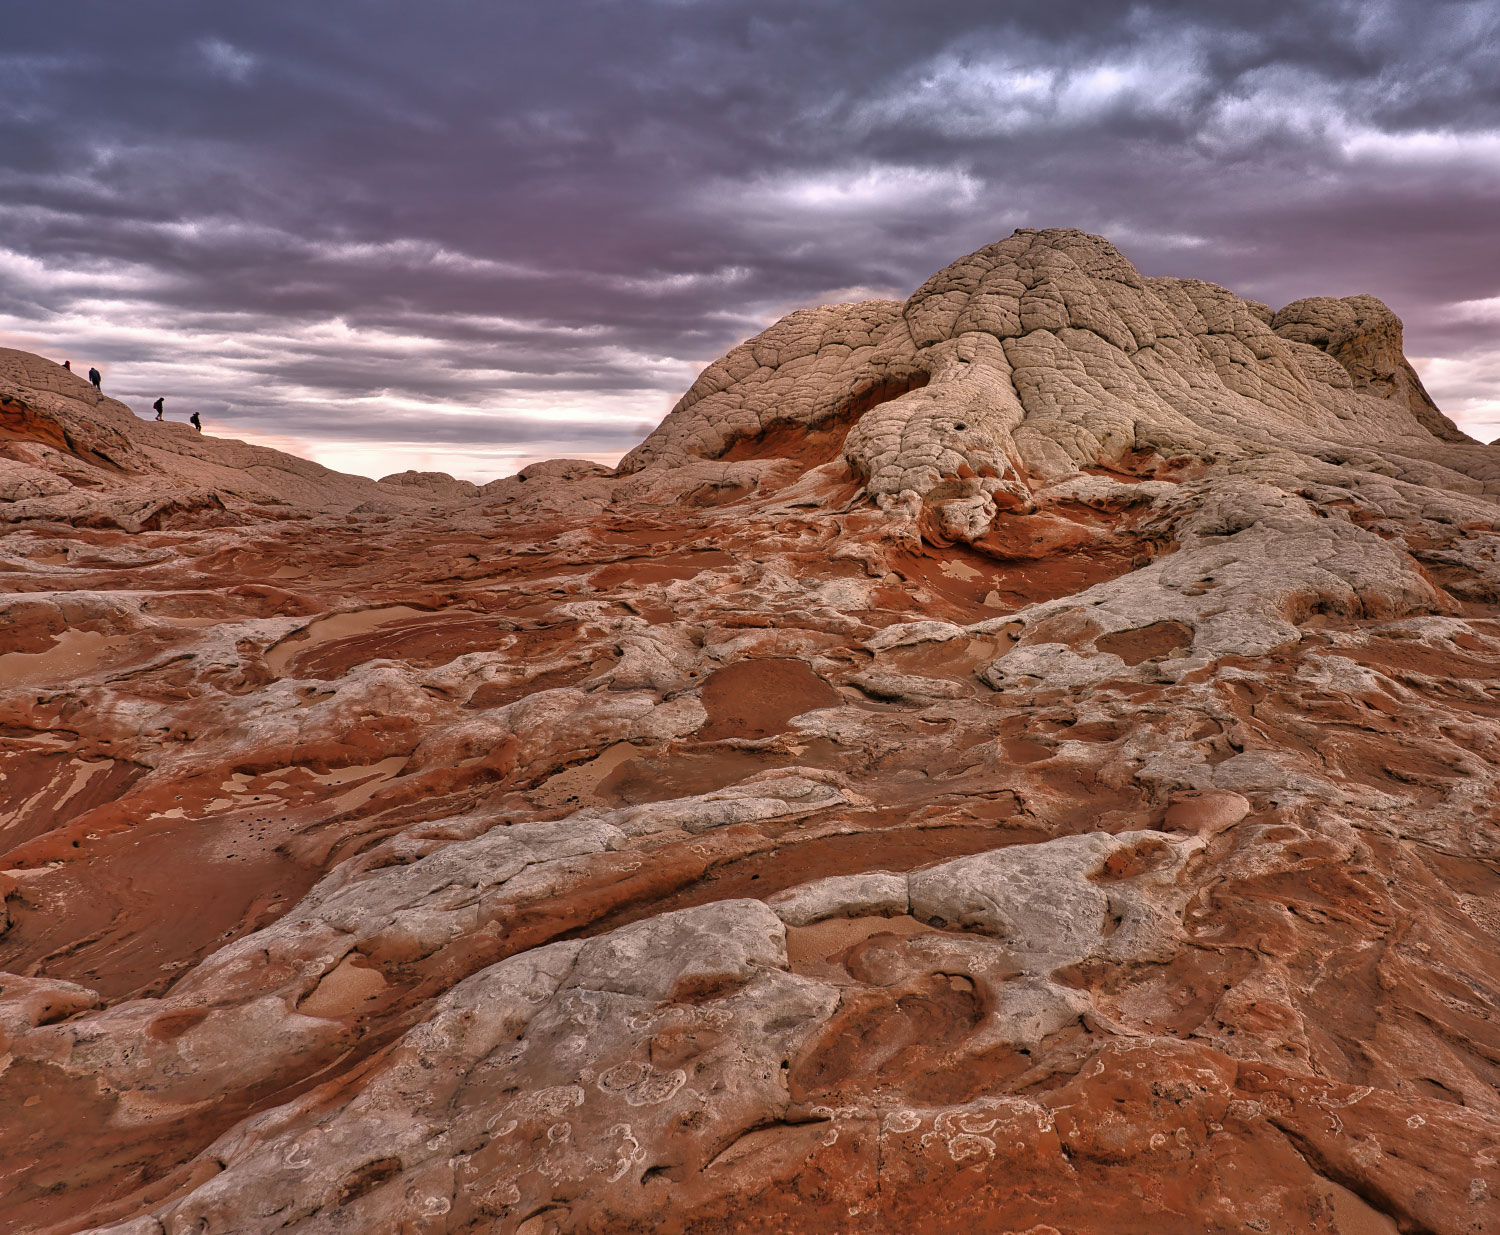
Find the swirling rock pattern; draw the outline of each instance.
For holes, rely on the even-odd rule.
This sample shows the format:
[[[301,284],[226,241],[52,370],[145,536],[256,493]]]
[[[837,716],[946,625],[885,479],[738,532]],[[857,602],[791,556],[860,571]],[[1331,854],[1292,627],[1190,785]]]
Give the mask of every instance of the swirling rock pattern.
[[[1276,312],[1199,281],[1144,279],[1107,242],[1075,231],[1020,232],[939,272],[910,299],[799,311],[717,362],[617,471],[562,459],[477,488],[430,473],[346,479],[283,455],[141,422],[40,358],[0,352],[0,1217],[0,1232],[216,1233],[745,1231],[1006,1232],[1018,1235],[1442,1232],[1500,1231],[1500,450],[1471,442],[1436,410],[1401,353],[1399,320],[1372,297],[1305,300]]]

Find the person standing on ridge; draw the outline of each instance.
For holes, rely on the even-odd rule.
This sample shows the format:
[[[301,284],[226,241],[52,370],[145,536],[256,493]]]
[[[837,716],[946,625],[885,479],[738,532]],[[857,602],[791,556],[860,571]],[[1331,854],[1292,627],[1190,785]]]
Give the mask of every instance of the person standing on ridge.
[[[198,412],[194,411],[190,417],[190,422],[195,429],[201,433],[202,429],[201,421]]]
[[[156,413],[155,421],[163,421],[164,417],[164,398],[160,397],[154,402],[153,407]]]
[[[71,364],[70,360],[66,360],[62,362],[62,367],[67,371],[71,372]]]
[[[89,369],[89,379],[93,386],[102,393],[101,380],[101,375],[95,366]]]

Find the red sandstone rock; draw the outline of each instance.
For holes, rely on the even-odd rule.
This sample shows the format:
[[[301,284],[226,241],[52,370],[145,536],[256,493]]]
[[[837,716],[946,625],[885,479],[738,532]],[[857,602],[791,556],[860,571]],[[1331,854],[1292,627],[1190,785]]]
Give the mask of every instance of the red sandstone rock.
[[[1408,1234],[1500,1231],[1500,794],[1500,451],[1468,442],[1431,405],[1400,353],[1400,323],[1368,296],[1267,310],[1197,281],[1144,280],[1105,242],[1073,232],[1023,232],[943,270],[909,300],[800,311],[712,366],[621,472],[558,460],[474,490],[431,473],[345,479],[297,460],[140,421],[39,358],[0,352],[0,1130],[0,1233],[619,1231]]]

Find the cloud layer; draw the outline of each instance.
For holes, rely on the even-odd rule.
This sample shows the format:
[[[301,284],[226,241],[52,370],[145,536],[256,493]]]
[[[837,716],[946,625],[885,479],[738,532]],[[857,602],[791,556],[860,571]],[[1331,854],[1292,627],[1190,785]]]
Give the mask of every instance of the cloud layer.
[[[107,388],[142,411],[160,394],[172,415],[200,409],[211,430],[293,448],[350,471],[438,468],[483,481],[549,454],[615,459],[661,417],[702,365],[785,311],[810,302],[907,293],[946,262],[1019,226],[1077,226],[1109,236],[1147,273],[1202,276],[1276,305],[1307,294],[1376,293],[1407,321],[1407,344],[1440,404],[1484,440],[1500,434],[1500,7],[1491,2],[1270,1],[1257,6],[1057,0],[1047,6],[952,0],[938,11],[900,1],[556,0],[544,6],[354,0],[245,6],[64,0],[7,16],[0,109],[0,341],[102,368]]]

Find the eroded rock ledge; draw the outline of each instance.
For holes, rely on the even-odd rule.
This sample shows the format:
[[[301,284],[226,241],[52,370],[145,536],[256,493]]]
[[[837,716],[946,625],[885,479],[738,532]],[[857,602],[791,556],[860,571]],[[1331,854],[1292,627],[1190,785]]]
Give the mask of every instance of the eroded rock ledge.
[[[558,460],[476,489],[433,473],[347,479],[286,456],[139,422],[38,357],[0,353],[0,906],[0,1233],[826,1231],[1065,1233],[1481,1232],[1500,1228],[1500,534],[1500,450],[1470,442],[1435,409],[1401,352],[1399,320],[1373,297],[1303,301],[1275,312],[1202,282],[1143,278],[1106,241],[1072,231],[1020,232],[939,272],[910,299],[799,311],[712,366],[618,471]]]

